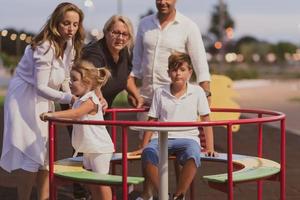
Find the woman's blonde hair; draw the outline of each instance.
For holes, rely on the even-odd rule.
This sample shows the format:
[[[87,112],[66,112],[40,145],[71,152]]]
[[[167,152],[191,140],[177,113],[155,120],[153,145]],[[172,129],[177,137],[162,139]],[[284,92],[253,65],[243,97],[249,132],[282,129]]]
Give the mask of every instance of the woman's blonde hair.
[[[104,86],[110,77],[111,75],[110,71],[106,68],[104,67],[100,68],[96,68],[91,62],[83,60],[79,60],[81,61],[77,61],[73,66],[71,71],[75,71],[79,73],[81,76],[83,83],[87,84],[92,86],[92,90],[97,89],[95,88],[100,87]]]
[[[77,31],[73,40],[74,48],[76,53],[75,58],[76,59],[80,58],[81,51],[84,41],[85,34],[84,32],[83,23],[84,15],[81,9],[80,9],[75,5],[71,3],[65,2],[58,5],[50,16],[40,32],[34,38],[31,45],[33,49],[37,46],[46,41],[48,41],[55,46],[55,53],[57,58],[61,55],[62,55],[64,50],[63,39],[60,34],[58,30],[59,23],[63,20],[65,14],[69,11],[73,11],[79,14],[79,18],[78,31]]]
[[[128,41],[128,42],[127,46],[129,51],[131,51],[133,47],[134,41],[134,33],[132,24],[129,18],[125,16],[121,15],[113,15],[113,16],[109,18],[109,19],[105,24],[103,28],[103,30],[104,36],[111,31],[112,26],[117,22],[121,22],[127,26],[129,36]]]

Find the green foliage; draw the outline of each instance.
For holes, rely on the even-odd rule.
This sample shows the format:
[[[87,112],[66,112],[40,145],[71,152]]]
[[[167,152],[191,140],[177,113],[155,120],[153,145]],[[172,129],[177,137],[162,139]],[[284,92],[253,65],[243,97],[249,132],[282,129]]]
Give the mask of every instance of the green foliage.
[[[272,47],[269,43],[263,42],[257,42],[253,41],[255,42],[240,43],[240,45],[238,48],[238,52],[240,53],[244,56],[245,60],[247,63],[251,63],[253,62],[252,57],[253,54],[260,56],[260,58],[263,58],[267,53],[271,52],[271,47]]]
[[[273,51],[276,55],[278,60],[281,61],[285,61],[285,53],[289,53],[292,54],[296,52],[297,48],[297,46],[291,43],[287,42],[279,42],[278,44],[274,45],[273,45],[272,49]]]
[[[0,106],[2,107],[4,105],[4,101],[5,97],[4,96],[0,96]]]
[[[298,73],[292,73],[291,78],[294,79],[300,79],[300,72],[296,72]]]
[[[4,53],[2,53],[1,52],[0,57],[3,62],[4,67],[11,68],[15,68],[17,65],[19,60],[16,56],[12,56]]]
[[[285,70],[287,71],[283,70],[274,75],[277,77],[280,77],[282,79],[300,79],[300,72],[296,72]]]
[[[276,57],[276,63],[283,63],[287,60],[285,60],[286,53],[292,54],[295,53],[298,47],[294,44],[287,42],[280,42],[276,44],[268,43],[269,42],[260,41],[252,37],[248,36],[246,36],[237,41],[235,48],[237,53],[241,53],[244,57],[246,63],[253,63],[252,55],[257,55],[261,58],[260,62],[267,63],[266,59],[266,55],[269,53],[274,53]]]
[[[2,37],[1,44],[1,51],[7,54],[8,55],[16,56],[18,57],[22,55],[25,49],[29,42],[27,39],[29,37],[33,38],[32,37],[36,34],[22,30],[18,30],[10,28],[8,28],[7,31],[8,31],[8,35],[6,37]],[[26,34],[27,38],[25,40],[21,40],[20,37],[21,34]],[[13,34],[17,34],[15,35],[17,36],[15,40],[11,40],[10,36]]]
[[[127,93],[128,92],[124,91],[120,93],[119,93],[113,102],[112,106],[115,107],[130,107],[127,100]]]
[[[229,69],[225,71],[225,75],[229,77],[233,80],[246,79],[255,79],[259,77],[259,73],[254,69],[246,69],[234,67],[230,67]]]
[[[237,40],[236,45],[236,47],[238,47],[242,44],[252,43],[255,42],[259,42],[256,38],[252,36],[247,35],[245,36],[244,36]]]
[[[289,101],[296,102],[300,103],[300,96],[296,97],[294,97],[289,99]]]

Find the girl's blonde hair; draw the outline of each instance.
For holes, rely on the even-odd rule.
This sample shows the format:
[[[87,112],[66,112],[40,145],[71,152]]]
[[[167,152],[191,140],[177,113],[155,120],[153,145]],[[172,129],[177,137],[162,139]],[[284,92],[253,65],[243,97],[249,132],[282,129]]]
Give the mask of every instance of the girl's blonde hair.
[[[74,48],[76,53],[75,58],[75,60],[79,58],[80,58],[81,51],[84,41],[85,34],[84,33],[83,23],[84,15],[81,9],[80,9],[75,5],[71,3],[65,2],[58,5],[50,16],[40,32],[34,38],[31,44],[31,45],[33,49],[37,46],[46,41],[48,41],[52,44],[54,45],[55,49],[56,58],[63,54],[64,48],[64,42],[58,30],[59,23],[63,20],[64,15],[69,11],[73,11],[79,14],[79,21],[78,30],[75,35],[73,40]]]
[[[105,67],[97,68],[90,62],[88,61],[83,60],[76,62],[73,66],[71,71],[75,71],[78,72],[81,76],[83,83],[87,84],[92,86],[92,90],[96,89],[98,87],[102,88],[100,87],[104,86],[110,77],[111,75],[110,71],[106,68]]]
[[[127,48],[128,46],[129,53],[131,53],[130,51],[132,50],[134,42],[134,33],[132,24],[130,20],[130,19],[125,16],[121,15],[113,15],[105,24],[103,28],[103,31],[104,35],[108,34],[111,30],[112,26],[117,22],[121,22],[127,26],[129,36],[128,41]]]

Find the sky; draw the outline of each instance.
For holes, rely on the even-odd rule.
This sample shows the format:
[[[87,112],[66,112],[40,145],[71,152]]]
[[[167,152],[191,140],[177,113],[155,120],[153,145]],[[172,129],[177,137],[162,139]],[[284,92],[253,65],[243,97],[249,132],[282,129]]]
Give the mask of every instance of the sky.
[[[287,41],[300,45],[300,0],[223,0],[228,6],[228,10],[235,22],[234,36],[236,39],[248,35],[256,37],[257,39],[272,42]],[[11,28],[37,33],[38,32],[54,9],[56,5],[64,1],[54,0],[0,0],[0,29]],[[101,30],[105,22],[109,17],[118,12],[118,2],[122,2],[122,13],[131,19],[136,30],[140,16],[146,13],[149,9],[156,10],[154,0],[93,0],[94,4],[94,8],[88,8],[84,6],[84,0],[70,0],[69,2],[76,3],[85,13],[84,25],[87,30],[96,29]],[[220,2],[217,0],[177,0],[177,10],[195,21],[203,34],[207,33],[209,26],[211,13],[213,10],[213,6]]]

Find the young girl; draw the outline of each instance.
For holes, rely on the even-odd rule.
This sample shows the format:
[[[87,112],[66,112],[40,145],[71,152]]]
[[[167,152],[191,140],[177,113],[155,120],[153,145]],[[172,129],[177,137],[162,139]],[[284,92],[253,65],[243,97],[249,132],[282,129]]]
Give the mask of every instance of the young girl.
[[[9,85],[4,107],[5,112],[4,119],[3,145],[0,166],[5,170],[10,173],[12,178],[16,177],[16,181],[18,195],[18,199],[29,200],[32,187],[36,182],[39,199],[48,199],[49,194],[48,187],[48,172],[45,167],[48,165],[47,160],[48,124],[39,119],[39,114],[54,109],[54,102],[65,104],[73,103],[76,97],[69,93],[71,92],[68,84],[70,69],[75,59],[79,58],[84,39],[84,30],[82,25],[84,16],[82,11],[75,5],[71,3],[61,3],[55,9],[40,32],[36,35],[31,44],[26,47],[24,54],[17,67],[16,72]],[[61,87],[63,91],[59,91]]]
[[[79,120],[103,120],[102,106],[95,92],[96,88],[105,84],[110,76],[110,72],[104,68],[96,69],[92,63],[85,61],[81,61],[74,64],[70,74],[71,80],[70,86],[72,94],[78,97],[78,98],[73,105],[72,109],[50,113],[42,113],[40,117],[43,121],[46,116],[62,118],[67,118]],[[98,173],[107,174],[109,171],[110,162],[114,148],[112,141],[107,131],[105,126],[95,125],[80,125],[74,124],[73,127],[72,144],[75,150],[74,156],[76,156],[78,152],[83,152],[83,164],[85,168]],[[93,199],[104,199],[110,200],[112,197],[110,186],[99,186],[91,185],[89,186]]]

